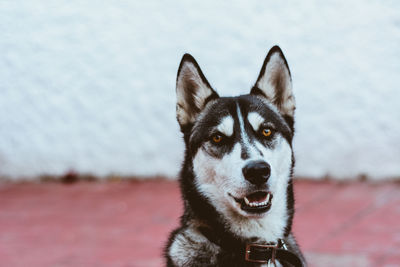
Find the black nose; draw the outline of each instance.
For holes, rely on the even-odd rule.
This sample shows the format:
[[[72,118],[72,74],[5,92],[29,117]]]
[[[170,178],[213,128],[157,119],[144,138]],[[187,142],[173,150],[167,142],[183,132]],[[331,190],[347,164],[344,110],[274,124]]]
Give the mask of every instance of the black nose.
[[[257,185],[261,185],[267,182],[267,181],[270,176],[270,165],[264,161],[260,160],[261,161],[252,161],[247,164],[242,170],[244,176],[246,180],[247,180],[251,183]]]

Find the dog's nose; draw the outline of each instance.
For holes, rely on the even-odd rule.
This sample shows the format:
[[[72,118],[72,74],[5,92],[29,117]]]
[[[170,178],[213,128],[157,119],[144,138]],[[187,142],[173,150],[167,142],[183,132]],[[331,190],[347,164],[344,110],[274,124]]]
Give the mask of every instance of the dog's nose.
[[[257,185],[261,185],[265,183],[266,183],[270,176],[270,172],[271,172],[270,166],[267,162],[260,160],[258,161],[252,161],[243,167],[242,171],[245,178],[247,180],[251,183]]]

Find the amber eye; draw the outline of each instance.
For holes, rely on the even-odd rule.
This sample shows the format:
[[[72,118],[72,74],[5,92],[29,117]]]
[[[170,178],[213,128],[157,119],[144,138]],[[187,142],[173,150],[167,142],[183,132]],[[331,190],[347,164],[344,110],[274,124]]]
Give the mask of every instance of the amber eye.
[[[268,137],[272,134],[272,131],[270,129],[266,128],[265,127],[262,131],[263,136]]]
[[[221,135],[217,134],[216,134],[212,136],[212,141],[215,143],[220,143],[222,140],[223,139]]]

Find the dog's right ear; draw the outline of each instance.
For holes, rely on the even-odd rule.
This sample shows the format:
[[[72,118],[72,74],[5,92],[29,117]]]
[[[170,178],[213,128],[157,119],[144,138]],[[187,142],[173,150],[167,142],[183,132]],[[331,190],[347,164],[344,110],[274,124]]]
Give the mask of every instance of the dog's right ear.
[[[206,79],[195,59],[189,54],[185,54],[182,58],[178,71],[176,85],[177,103],[176,107],[177,119],[183,132],[194,123],[198,115],[206,105],[208,101],[219,97],[217,93],[212,88]]]
[[[294,117],[295,105],[295,101],[292,88],[292,83],[290,71],[286,60],[281,49],[277,46],[275,46],[270,49],[261,69],[259,76],[256,83],[250,93],[265,98],[275,105],[281,114],[292,123]]]

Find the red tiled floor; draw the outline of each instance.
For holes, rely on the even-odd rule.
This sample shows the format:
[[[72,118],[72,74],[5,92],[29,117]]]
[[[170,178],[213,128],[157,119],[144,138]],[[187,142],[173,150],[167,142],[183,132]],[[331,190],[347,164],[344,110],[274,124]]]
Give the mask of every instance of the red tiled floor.
[[[89,267],[93,266],[140,267],[162,266],[162,250],[169,232],[177,225],[182,208],[177,182],[161,180],[153,180],[144,182],[80,182],[69,185],[53,183],[0,184],[0,266],[15,267],[23,266],[36,267]],[[396,183],[373,184],[361,183],[310,182],[312,181],[296,181],[295,188],[297,213],[295,217],[294,230],[298,240],[311,266],[400,266],[400,223],[400,184]]]
[[[325,188],[329,188],[329,192],[327,192],[322,196],[316,199],[309,206],[302,207],[301,201],[306,192],[301,192],[301,188],[297,188],[299,202],[298,209],[294,227],[295,231],[299,233],[298,236],[299,242],[303,244],[304,249],[308,249],[313,250],[321,248],[325,242],[335,236],[360,216],[371,208],[372,204],[378,196],[382,194],[385,188],[379,188],[379,190],[366,184],[360,184],[351,186],[347,185],[320,184],[321,190]],[[310,218],[313,222],[317,221],[324,227],[316,228],[315,223],[310,223]],[[313,236],[308,234],[313,232]],[[308,218],[306,220],[299,218]],[[307,236],[303,235],[304,232]]]

